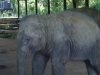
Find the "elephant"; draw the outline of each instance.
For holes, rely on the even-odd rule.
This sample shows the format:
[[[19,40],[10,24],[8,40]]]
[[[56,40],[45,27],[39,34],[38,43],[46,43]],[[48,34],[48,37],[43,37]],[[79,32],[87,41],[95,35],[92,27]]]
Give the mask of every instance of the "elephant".
[[[100,29],[100,13],[95,9],[90,8],[86,7],[83,7],[81,8],[69,9],[70,10],[76,11],[82,13],[86,14],[87,15],[93,19],[95,20],[99,27]]]
[[[22,18],[19,25],[19,29],[17,38],[18,44],[17,55],[17,59],[18,75],[25,75],[24,70],[25,63],[25,59],[32,54],[34,54],[32,61],[32,75],[43,75],[46,65],[50,58],[52,70],[52,75],[65,75],[65,63],[66,65],[69,60],[77,60],[84,61],[86,64],[88,75],[100,75],[100,30],[97,24],[93,19],[86,15],[75,11],[65,10],[67,11],[60,12],[60,13],[45,15],[29,15]]]

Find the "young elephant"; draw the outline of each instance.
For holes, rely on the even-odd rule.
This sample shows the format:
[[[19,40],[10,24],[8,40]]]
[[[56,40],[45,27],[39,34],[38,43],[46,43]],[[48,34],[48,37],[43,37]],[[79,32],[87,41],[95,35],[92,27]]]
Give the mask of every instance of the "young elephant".
[[[24,68],[25,58],[27,58],[31,53],[35,53],[34,54],[32,65],[32,75],[43,75],[46,65],[50,57],[51,61],[52,69],[52,75],[65,75],[65,63],[69,60],[80,60],[85,61],[87,67],[88,73],[88,75],[100,75],[100,32],[99,28],[95,22],[90,18],[83,14],[71,11],[64,11],[64,12],[56,14],[42,16],[38,15],[32,15],[24,17],[21,21],[20,24],[18,35],[18,75],[24,75]]]

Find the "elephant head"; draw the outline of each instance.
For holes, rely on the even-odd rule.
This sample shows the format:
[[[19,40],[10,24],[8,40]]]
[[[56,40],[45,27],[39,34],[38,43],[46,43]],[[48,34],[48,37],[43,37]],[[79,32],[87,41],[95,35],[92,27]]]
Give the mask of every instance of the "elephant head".
[[[18,70],[18,75],[24,75],[24,68],[25,58],[26,58],[32,53],[39,51],[44,50],[46,42],[44,41],[46,41],[45,38],[45,32],[42,24],[40,23],[39,23],[38,19],[31,16],[30,17],[26,17],[21,20],[19,28],[18,37],[17,36],[18,44],[17,56]]]

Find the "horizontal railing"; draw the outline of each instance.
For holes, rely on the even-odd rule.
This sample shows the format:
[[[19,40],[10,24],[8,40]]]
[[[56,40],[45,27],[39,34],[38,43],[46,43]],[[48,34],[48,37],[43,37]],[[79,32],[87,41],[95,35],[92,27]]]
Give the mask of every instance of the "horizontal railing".
[[[21,21],[17,18],[0,18],[0,33],[4,33],[17,34],[18,29],[19,25],[19,21]]]

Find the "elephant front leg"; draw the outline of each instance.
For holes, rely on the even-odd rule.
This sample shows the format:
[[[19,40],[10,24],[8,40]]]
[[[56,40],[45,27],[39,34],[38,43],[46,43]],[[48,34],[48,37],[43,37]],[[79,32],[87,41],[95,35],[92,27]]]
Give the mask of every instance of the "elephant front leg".
[[[47,62],[49,58],[48,56],[43,54],[39,52],[38,52],[36,53],[35,53],[33,58],[32,65],[32,75],[43,75]]]
[[[55,46],[54,50],[52,51],[50,57],[51,55],[51,59],[52,71],[52,75],[65,75],[65,65],[68,59],[69,59],[70,53],[70,43],[68,41],[64,43],[60,43],[60,44]]]
[[[87,59],[85,62],[88,74],[89,75],[97,75],[96,70],[90,63]]]
[[[60,61],[61,60],[55,61],[53,59],[52,64],[52,75],[65,75],[65,64]]]

